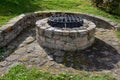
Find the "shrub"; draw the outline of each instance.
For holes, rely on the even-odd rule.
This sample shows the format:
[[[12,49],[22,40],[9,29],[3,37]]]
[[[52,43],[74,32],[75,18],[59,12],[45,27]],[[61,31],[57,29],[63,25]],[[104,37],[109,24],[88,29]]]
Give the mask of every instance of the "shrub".
[[[91,0],[92,2],[95,6],[100,8],[108,12],[113,14],[120,15],[120,0]]]

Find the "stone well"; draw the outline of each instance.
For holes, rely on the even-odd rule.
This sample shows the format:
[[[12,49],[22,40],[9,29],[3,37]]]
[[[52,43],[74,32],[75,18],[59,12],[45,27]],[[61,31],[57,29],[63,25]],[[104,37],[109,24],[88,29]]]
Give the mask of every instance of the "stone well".
[[[36,37],[39,44],[43,47],[51,48],[56,49],[69,51],[82,50],[92,45],[94,41],[95,37],[94,38],[95,29],[96,25],[92,22],[85,19],[84,18],[84,22],[83,26],[76,28],[61,28],[53,27],[47,23],[48,19],[49,18],[43,18],[45,19],[38,20],[36,23]]]

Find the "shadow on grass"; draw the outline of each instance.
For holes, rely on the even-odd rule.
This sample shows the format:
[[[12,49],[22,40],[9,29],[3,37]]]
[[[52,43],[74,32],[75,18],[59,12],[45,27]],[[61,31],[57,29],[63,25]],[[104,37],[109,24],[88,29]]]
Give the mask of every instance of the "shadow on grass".
[[[40,9],[39,6],[36,5],[31,2],[34,0],[1,0],[0,3],[0,15],[3,16],[17,15],[22,13],[33,12],[39,9]]]

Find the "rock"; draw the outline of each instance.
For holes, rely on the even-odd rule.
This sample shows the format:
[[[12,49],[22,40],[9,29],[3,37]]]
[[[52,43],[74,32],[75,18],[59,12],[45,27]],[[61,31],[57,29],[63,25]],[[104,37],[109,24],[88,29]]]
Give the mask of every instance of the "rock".
[[[40,66],[44,65],[47,61],[44,59],[42,59],[39,64],[39,66]]]
[[[28,44],[34,41],[35,39],[34,38],[30,36],[30,37],[27,38],[24,42],[24,43]]]
[[[8,57],[7,56],[6,61],[14,61],[20,57],[19,55],[12,55]]]
[[[55,66],[55,62],[53,61],[48,61],[45,65],[49,67],[53,66],[54,64]]]
[[[48,60],[53,61],[53,55],[49,55],[48,57],[47,55]]]
[[[0,31],[0,41],[2,41],[3,40],[2,31]]]
[[[28,46],[27,47],[26,52],[29,53],[33,52],[35,49],[35,47],[30,45]]]
[[[71,51],[69,50],[73,51],[77,49],[75,44],[68,43],[67,42],[65,46],[64,44],[64,50],[66,50]]]
[[[17,49],[17,51],[16,49],[14,53],[19,55],[22,54],[20,55],[25,54],[26,50],[26,48],[24,47],[20,48]]]
[[[117,63],[117,67],[120,68],[120,61]]]
[[[6,69],[4,68],[0,68],[0,75],[3,76],[3,74]]]
[[[120,79],[120,69],[115,69],[117,70],[112,71],[112,75],[117,78],[118,78],[118,80]]]
[[[119,45],[118,42],[112,42],[113,45]]]
[[[23,43],[18,46],[20,47],[24,47],[26,45]]]
[[[30,59],[26,56],[24,56],[20,58],[19,57],[18,61],[23,62],[25,62],[29,60]]]
[[[48,57],[47,56],[47,54],[45,53],[43,53],[39,56],[42,58]]]
[[[40,57],[35,53],[30,53],[26,55],[30,58],[35,58]]]
[[[56,62],[60,63],[64,61],[64,58],[62,57],[56,57],[55,60]]]
[[[67,61],[71,61],[69,62],[73,61],[73,57],[71,56],[67,56]]]
[[[58,40],[60,39],[60,36],[59,35],[55,35],[54,34],[53,39]]]
[[[48,28],[47,30],[46,28],[44,35],[47,37],[51,38],[53,34],[53,32],[51,32],[55,29],[53,28]]]
[[[8,47],[6,48],[10,49],[14,49],[16,47],[13,45],[8,45]]]
[[[106,51],[102,52],[99,52],[107,56],[108,54],[109,56],[110,52]]]
[[[4,67],[10,64],[9,62],[5,61],[1,62],[0,63],[0,67]]]
[[[54,55],[57,56],[64,56],[65,52],[63,51],[57,50],[59,51],[55,51]]]
[[[37,58],[31,58],[30,61],[30,63],[35,64],[36,64],[36,65],[40,63],[41,59]]]

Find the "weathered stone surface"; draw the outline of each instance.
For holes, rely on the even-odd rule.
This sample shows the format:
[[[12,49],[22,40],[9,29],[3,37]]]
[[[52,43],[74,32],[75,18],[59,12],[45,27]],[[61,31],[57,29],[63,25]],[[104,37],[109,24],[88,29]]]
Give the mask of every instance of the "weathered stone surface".
[[[21,56],[17,55],[12,55],[7,58],[5,59],[8,61],[15,61],[16,60]]]
[[[22,56],[24,57],[20,57],[18,60],[18,61],[23,62],[29,61],[29,60],[28,56]]]
[[[58,40],[55,42],[56,46],[61,45],[59,46],[64,46],[65,42]]]
[[[35,49],[35,46],[29,46],[31,45],[27,46],[26,52],[28,53],[32,53]]]
[[[4,38],[7,42],[11,41],[15,36],[16,38],[16,35],[14,31],[13,31],[9,33],[6,33],[4,37]]]
[[[71,42],[73,39],[68,36],[62,36],[61,38],[60,36],[60,41],[69,42]]]
[[[77,50],[81,50],[90,46],[92,45],[90,44],[94,43],[88,40],[91,40],[94,36],[95,30],[94,28],[96,27],[95,24],[89,21],[85,20],[84,23],[88,26],[85,26],[83,27],[87,29],[80,30],[82,29],[78,27],[76,30],[76,28],[74,29],[64,28],[62,29],[53,27],[49,25],[48,24],[47,22],[48,18],[44,19],[37,21],[37,28],[35,29],[38,29],[36,34],[38,35],[36,36],[39,43],[44,47],[52,48],[62,50],[70,50],[74,51]],[[42,29],[44,28],[42,27],[44,27],[45,33],[43,35],[39,35],[39,28]],[[43,41],[38,37],[44,37],[45,39],[45,41]],[[44,26],[42,26],[40,25],[44,24]],[[80,42],[81,43],[81,44],[79,47]],[[84,39],[85,37],[86,39],[86,40]],[[45,28],[48,27],[50,28]],[[82,44],[81,41],[83,42]],[[75,46],[76,45],[78,46]]]
[[[64,61],[63,58],[64,57],[56,57],[55,60],[56,62],[60,63]]]
[[[39,64],[41,60],[38,58],[31,58],[30,61],[30,63],[35,64]]]
[[[44,42],[45,40],[46,39],[42,36],[37,37],[39,38],[41,42]]]
[[[72,51],[76,50],[76,49],[75,45],[70,43],[66,43],[66,46],[65,44],[63,50],[67,50],[70,51],[68,50]]]
[[[71,33],[67,30],[63,30],[63,34],[61,35],[67,36]]]
[[[53,55],[50,55],[46,58],[48,58],[48,60],[53,61]]]
[[[51,28],[47,28],[45,31],[44,36],[51,38],[52,37],[54,28],[50,27]]]
[[[53,44],[55,44],[55,41],[53,39],[49,38],[45,38],[45,42],[48,43],[46,42]]]
[[[34,41],[35,39],[31,36],[27,38],[26,39],[24,42],[26,44],[28,44]]]
[[[37,27],[36,29],[36,33],[40,34],[38,35],[43,35],[45,31],[43,30],[45,29],[40,29],[40,27]]]
[[[3,40],[2,31],[0,31],[0,41],[2,41]]]
[[[72,30],[69,32],[69,36],[72,38],[76,38],[78,33],[77,30]]]
[[[79,41],[74,41],[76,42],[75,45],[79,48],[83,46],[87,46],[86,45],[88,42],[87,37],[82,37],[84,38],[79,39]],[[77,39],[76,38],[76,40],[77,40]]]
[[[65,52],[63,51],[57,50],[59,51],[55,51],[54,55],[57,56],[64,56]]]
[[[0,62],[0,67],[4,67],[10,64],[11,63],[6,62],[8,61],[2,61],[4,62]]]
[[[12,23],[6,23],[5,26],[4,24],[0,30],[6,32],[8,32],[12,30],[12,26],[15,24]]]
[[[59,40],[60,39],[60,35],[53,35],[53,39],[55,40]]]
[[[25,54],[26,50],[26,48],[24,46],[23,48],[19,48],[15,51],[14,52],[14,53],[20,55],[18,54],[23,54],[21,55]]]
[[[54,34],[57,35],[62,35],[62,33],[63,31],[59,29],[54,29]]]

